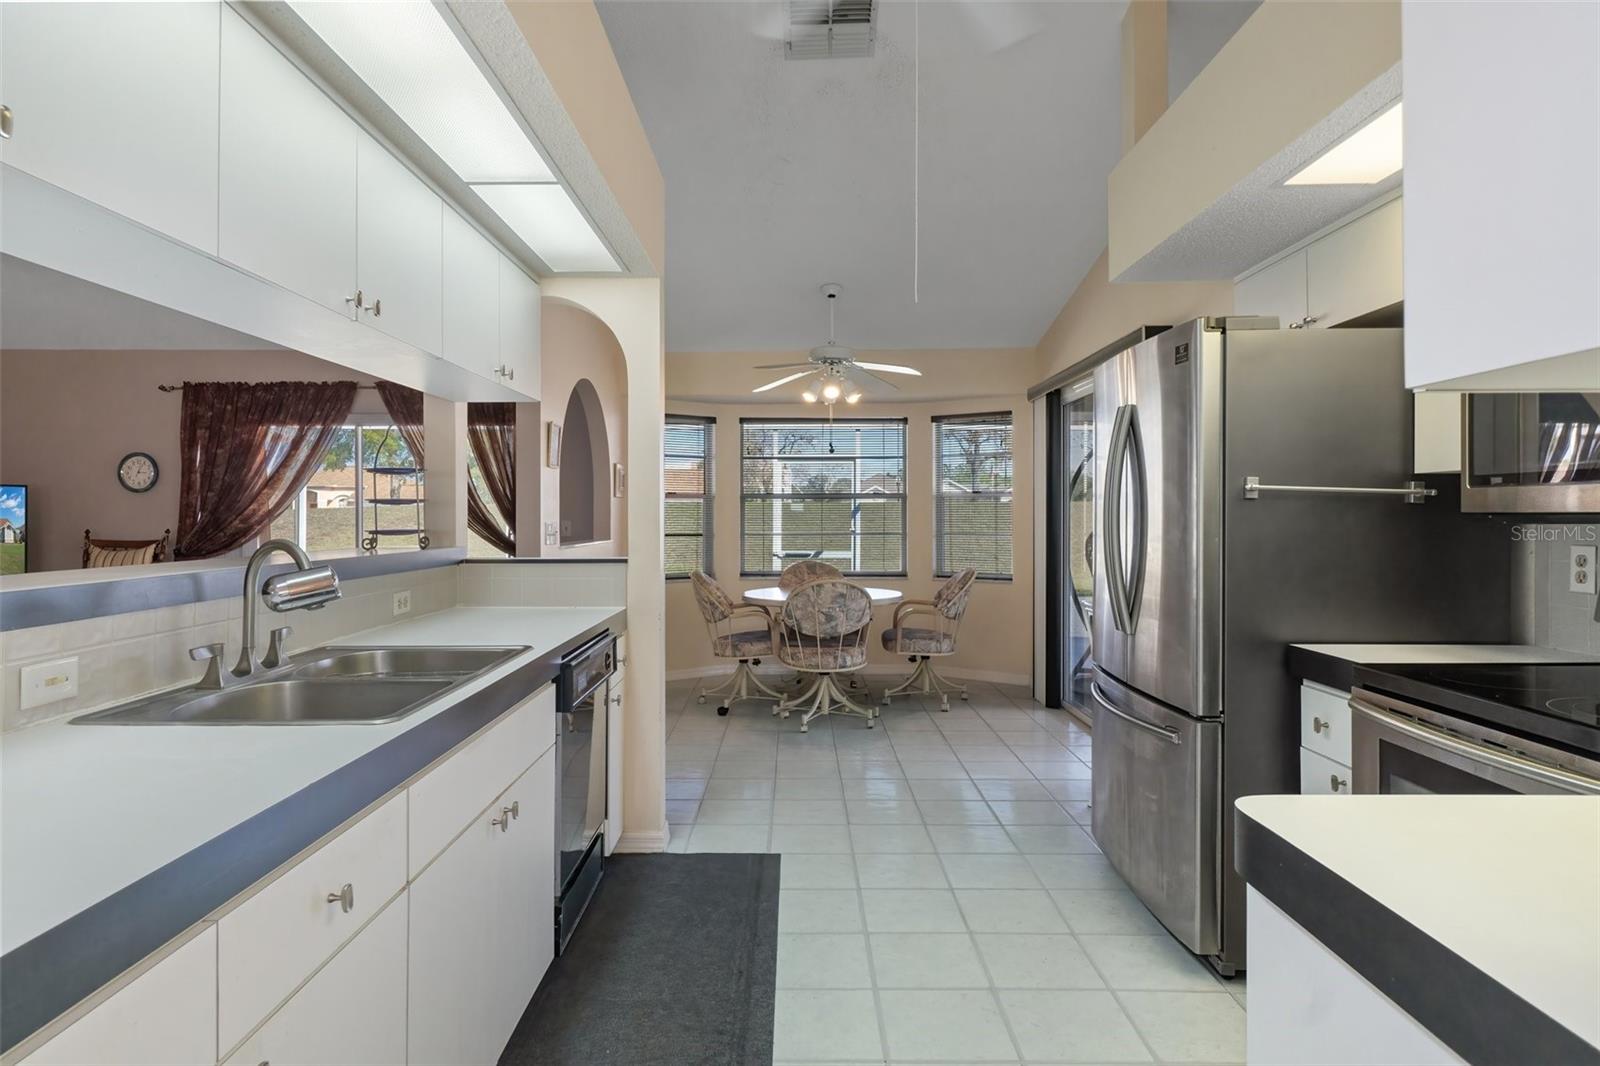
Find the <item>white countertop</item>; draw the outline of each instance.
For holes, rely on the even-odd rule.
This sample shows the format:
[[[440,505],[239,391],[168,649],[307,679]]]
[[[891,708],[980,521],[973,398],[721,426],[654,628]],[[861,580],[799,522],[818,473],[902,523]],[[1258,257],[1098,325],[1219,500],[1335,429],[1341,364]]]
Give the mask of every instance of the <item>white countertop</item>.
[[[1358,644],[1295,643],[1293,647],[1359,664],[1391,664],[1523,663],[1592,661],[1592,657],[1584,654],[1532,645],[1390,643]]]
[[[337,645],[529,645],[531,649],[452,693],[451,698],[388,725],[222,726],[72,726],[58,719],[0,737],[0,954],[10,950],[435,715],[543,653],[606,620],[622,608],[452,608],[333,641]]]
[[[1589,1043],[1600,1046],[1600,798],[1515,796],[1253,796],[1238,800],[1239,810],[1366,894]]]

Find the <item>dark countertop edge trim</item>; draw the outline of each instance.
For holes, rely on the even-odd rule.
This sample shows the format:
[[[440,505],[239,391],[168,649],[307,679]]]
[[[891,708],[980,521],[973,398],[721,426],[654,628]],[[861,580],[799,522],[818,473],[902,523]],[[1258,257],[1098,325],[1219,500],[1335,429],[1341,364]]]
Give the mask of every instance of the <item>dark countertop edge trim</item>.
[[[236,566],[179,573],[122,578],[110,576],[103,580],[42,588],[0,589],[0,632],[239,596],[245,569],[243,562]],[[314,561],[332,566],[342,582],[455,565],[465,560],[465,548],[440,548]],[[263,567],[263,577],[290,569],[290,563],[280,563]]]
[[[608,629],[621,633],[625,627],[625,612],[618,611],[458,702],[25,943],[0,956],[0,1052],[7,1052],[202,920],[510,710],[534,690],[555,679],[561,655]]]
[[[1462,957],[1237,808],[1235,812],[1235,865],[1247,882],[1468,1063],[1484,1066],[1541,1062],[1600,1065],[1600,1048],[1594,1047]]]
[[[1289,645],[1286,658],[1288,669],[1293,676],[1305,681],[1309,681],[1347,692],[1353,688],[1355,661],[1306,648]]]
[[[532,564],[536,565],[557,564],[624,564],[628,561],[626,557],[607,556],[609,557],[543,557],[467,558],[462,560],[463,564],[478,565]]]

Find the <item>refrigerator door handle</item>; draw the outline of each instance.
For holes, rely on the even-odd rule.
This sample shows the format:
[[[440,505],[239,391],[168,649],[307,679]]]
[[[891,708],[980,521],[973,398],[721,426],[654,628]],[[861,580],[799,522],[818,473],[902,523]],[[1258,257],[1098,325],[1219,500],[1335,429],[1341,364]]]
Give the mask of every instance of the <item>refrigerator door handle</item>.
[[[1122,550],[1122,505],[1123,469],[1126,461],[1131,404],[1117,408],[1108,445],[1102,516],[1102,533],[1106,565],[1105,581],[1112,611],[1112,622],[1118,632],[1130,632],[1127,592],[1124,584],[1125,568]]]
[[[1097,683],[1091,682],[1091,693],[1097,702],[1110,714],[1136,727],[1159,736],[1173,744],[1180,744],[1181,740],[1177,731],[1169,728],[1153,724],[1133,716],[1115,706],[1103,693]]]
[[[1145,454],[1136,405],[1129,405],[1128,429],[1126,433],[1128,444],[1125,462],[1131,462],[1135,495],[1133,561],[1124,590],[1126,629],[1131,635],[1137,628],[1145,575],[1146,559],[1148,552],[1148,498]]]

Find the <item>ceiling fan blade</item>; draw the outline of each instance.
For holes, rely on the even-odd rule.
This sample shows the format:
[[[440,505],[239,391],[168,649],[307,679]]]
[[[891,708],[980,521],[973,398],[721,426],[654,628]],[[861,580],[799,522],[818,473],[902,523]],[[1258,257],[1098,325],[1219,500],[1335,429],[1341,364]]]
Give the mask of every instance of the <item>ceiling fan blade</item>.
[[[853,365],[866,370],[914,376],[922,376],[921,371],[911,367],[900,365],[861,361],[856,361]]]
[[[871,364],[863,364],[857,363],[852,365],[851,371],[874,381],[892,390],[899,391],[899,386],[888,380],[866,369],[865,366]]]
[[[752,392],[757,394],[762,393],[807,376],[811,372],[808,370],[791,374],[768,383],[752,390]]]
[[[761,365],[754,367],[754,369],[767,370],[784,370],[800,368],[813,366],[811,362],[792,362],[794,363]]]

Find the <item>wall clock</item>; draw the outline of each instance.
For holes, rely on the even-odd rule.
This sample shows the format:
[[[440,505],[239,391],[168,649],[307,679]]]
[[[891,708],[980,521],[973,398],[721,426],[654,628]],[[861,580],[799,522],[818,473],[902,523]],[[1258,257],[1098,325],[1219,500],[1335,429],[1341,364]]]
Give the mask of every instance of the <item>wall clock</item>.
[[[138,493],[148,492],[157,483],[159,476],[159,468],[154,458],[146,452],[131,452],[121,460],[117,469],[118,480],[126,490]]]

